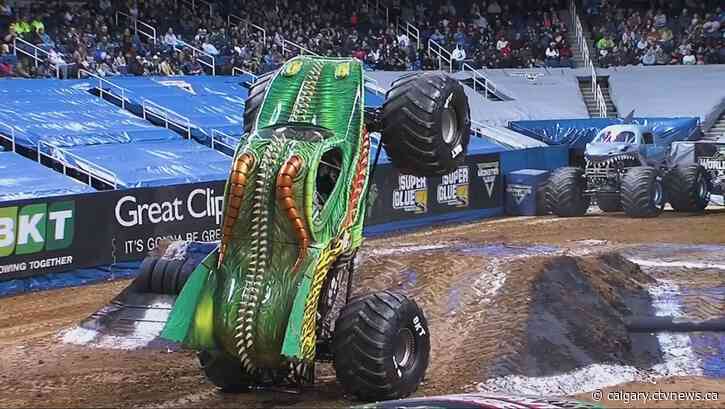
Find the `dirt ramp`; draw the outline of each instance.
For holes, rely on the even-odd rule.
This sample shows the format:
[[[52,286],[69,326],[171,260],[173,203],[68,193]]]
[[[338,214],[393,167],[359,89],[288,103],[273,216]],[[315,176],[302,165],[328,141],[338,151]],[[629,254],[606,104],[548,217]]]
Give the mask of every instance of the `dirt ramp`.
[[[653,280],[638,267],[615,253],[586,257],[555,256],[551,257],[535,257],[512,261],[505,283],[477,322],[469,322],[463,329],[463,336],[450,364],[451,371],[458,366],[459,379],[484,379],[511,375],[546,376],[569,371],[596,363],[623,363],[636,366],[650,366],[652,358],[632,351],[632,343],[625,327],[625,318],[631,313],[624,302],[633,297],[646,297],[645,284]],[[481,306],[470,305],[467,313],[472,313]]]

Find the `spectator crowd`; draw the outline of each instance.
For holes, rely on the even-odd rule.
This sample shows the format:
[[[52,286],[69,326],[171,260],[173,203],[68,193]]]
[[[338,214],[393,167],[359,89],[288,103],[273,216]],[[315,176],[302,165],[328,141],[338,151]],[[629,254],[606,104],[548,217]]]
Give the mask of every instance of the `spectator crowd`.
[[[128,75],[199,75],[211,70],[212,56],[217,73],[230,74],[234,68],[260,74],[276,68],[299,51],[329,56],[356,56],[370,69],[401,70],[436,69],[439,65],[439,54],[459,69],[464,63],[477,68],[573,67],[573,52],[567,40],[569,27],[568,0],[475,0],[454,2],[450,0],[384,0],[379,2],[326,0],[310,2],[299,0],[247,0],[241,3],[230,0],[220,0],[210,3],[187,0],[99,0],[82,3],[34,2],[23,8],[11,7],[8,0],[0,0],[0,76],[42,77],[47,76],[75,77],[82,70],[103,76]],[[589,27],[598,63],[604,66],[638,64],[687,64],[724,63],[725,12],[715,4],[692,0],[658,1],[659,7],[636,9],[626,0],[584,0],[581,6],[583,22]],[[39,64],[27,54],[41,56]]]

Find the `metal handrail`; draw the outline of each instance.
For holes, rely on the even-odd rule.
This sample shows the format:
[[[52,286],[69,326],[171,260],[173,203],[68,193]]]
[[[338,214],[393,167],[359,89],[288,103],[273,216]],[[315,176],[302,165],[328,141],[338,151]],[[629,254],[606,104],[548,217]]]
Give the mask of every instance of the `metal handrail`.
[[[117,10],[115,17],[115,23],[117,27],[119,24],[119,16],[125,17],[133,22],[134,33],[136,34],[140,33],[148,38],[152,39],[153,43],[157,45],[157,31],[154,27],[147,23],[133,16],[123,12]],[[151,31],[149,33],[139,29],[139,24]]]
[[[3,122],[0,122],[0,126],[4,127],[10,130],[10,132],[9,136],[5,135],[2,133],[0,133],[0,138],[7,139],[11,142],[11,148],[14,153],[16,150],[16,143],[15,128],[12,126]]]
[[[446,49],[438,43],[431,39],[428,39],[428,51],[429,55],[433,54],[436,55],[439,63],[439,69],[443,70],[443,63],[444,61],[448,64],[449,68],[449,72],[453,72],[452,58],[452,54]]]
[[[35,45],[20,38],[15,37],[13,45],[13,52],[16,57],[18,51],[27,56],[33,58],[34,62],[36,68],[38,68],[39,62],[43,63],[47,62],[49,66],[53,68],[56,72],[56,78],[60,78],[60,71],[59,67],[55,64],[51,63],[49,59],[49,52]],[[28,51],[18,47],[17,44],[19,43],[29,47],[33,50],[32,54]],[[45,54],[46,58],[46,61],[42,60],[38,55],[38,53]]]
[[[421,45],[420,32],[418,28],[412,24],[408,22],[405,22],[404,26],[403,24],[403,29],[405,33],[408,37],[413,39],[416,43],[416,50],[420,49]]]
[[[364,86],[372,91],[377,95],[385,95],[385,89],[379,85],[379,83],[376,79],[365,76],[364,79]]]
[[[212,76],[215,76],[216,72],[215,67],[215,58],[214,56],[203,51],[180,39],[173,47],[174,51],[178,51],[177,46],[180,45],[184,47],[192,50],[192,54],[196,59],[200,63],[210,68],[212,72]],[[210,59],[211,62],[203,60],[203,59],[197,56],[197,54],[201,55]]]
[[[172,110],[155,103],[145,98],[142,102],[142,117],[147,121],[149,116],[153,116],[162,120],[163,120],[166,129],[172,129],[169,127],[174,126],[186,131],[187,140],[192,138],[191,132],[192,124],[189,118],[178,113]],[[173,117],[181,120],[181,122],[174,121]],[[185,123],[186,127],[182,127]]]
[[[63,174],[68,176],[68,168],[73,169],[80,173],[88,175],[88,185],[92,187],[92,182],[94,178],[99,181],[106,184],[111,185],[114,189],[118,189],[118,177],[116,173],[100,165],[92,163],[69,151],[41,140],[37,141],[38,157],[38,163],[42,163],[42,157],[45,156],[51,160],[59,163],[63,168]],[[95,174],[90,170],[83,169],[80,165],[75,165],[65,160],[65,157],[70,157],[75,159],[76,163],[84,163],[88,164],[89,168],[95,168],[105,173],[109,176]],[[57,157],[53,156],[53,150],[61,152],[64,157]],[[46,155],[41,148],[42,145],[47,145],[49,148]]]
[[[286,55],[287,50],[286,47],[288,45],[298,49],[300,51],[300,55],[304,55],[304,53],[315,56],[319,56],[320,55],[304,47],[286,39],[283,39],[282,46],[282,55]]]
[[[184,3],[189,4],[192,6],[192,10],[196,11],[196,6],[197,2],[201,4],[205,4],[208,7],[210,16],[213,15],[213,8],[212,3],[209,2],[204,0],[183,0]]]
[[[229,156],[233,156],[236,149],[235,147],[227,143],[222,141],[224,138],[229,139],[239,139],[241,138],[236,138],[223,132],[216,129],[212,129],[211,142],[211,148],[218,150],[223,153],[227,153],[216,148],[217,145],[221,146],[230,150],[233,153]]]
[[[84,69],[79,69],[78,74],[78,79],[81,79],[83,74],[95,79],[99,82],[98,88],[99,92],[99,96],[102,100],[104,93],[119,100],[123,109],[127,108],[126,107],[126,100],[127,102],[126,93],[127,89],[122,87]],[[113,93],[109,92],[104,89],[103,84],[106,84],[113,88],[120,90],[120,96]]]
[[[255,74],[247,70],[240,68],[236,67],[232,67],[232,76],[236,76],[238,71],[242,76],[244,74],[252,77],[252,79],[251,83],[255,83],[257,80],[258,76]]]
[[[242,22],[245,26],[245,30],[248,30],[249,25],[254,28],[258,31],[262,31],[263,40],[263,44],[266,44],[266,31],[263,27],[251,22],[249,19],[245,19],[235,15],[231,14],[227,16],[227,25],[232,26],[232,19]]]
[[[496,95],[498,91],[497,86],[484,75],[479,71],[467,63],[463,63],[461,68],[465,73],[466,69],[472,73],[473,85],[474,91],[478,91],[477,86],[483,88],[486,100],[488,99],[490,94]]]
[[[584,34],[584,30],[576,7],[575,1],[571,0],[569,7],[570,16],[572,20],[572,25],[575,29],[578,49],[581,50],[584,63],[584,68],[590,70],[591,80],[591,92],[595,99],[598,111],[599,111],[599,116],[604,118],[608,116],[606,101],[603,94],[602,89],[598,81],[595,65],[591,56],[590,46]]]

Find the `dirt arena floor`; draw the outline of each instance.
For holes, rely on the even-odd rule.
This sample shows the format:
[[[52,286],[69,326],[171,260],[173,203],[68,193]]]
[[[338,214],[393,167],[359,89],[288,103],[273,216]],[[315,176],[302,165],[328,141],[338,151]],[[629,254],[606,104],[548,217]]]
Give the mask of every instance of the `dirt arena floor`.
[[[412,234],[367,240],[358,260],[356,292],[366,292],[373,289],[396,288],[415,298],[425,309],[432,335],[432,356],[427,378],[415,396],[476,391],[487,378],[510,373],[532,376],[552,376],[550,363],[535,365],[516,356],[535,356],[539,340],[527,338],[526,330],[548,323],[531,320],[538,308],[548,308],[552,295],[581,291],[582,296],[593,297],[589,307],[581,307],[594,321],[610,315],[615,331],[597,335],[594,324],[582,329],[591,339],[586,353],[600,361],[610,359],[637,363],[643,358],[619,336],[624,299],[648,286],[652,275],[607,253],[651,242],[679,245],[725,245],[725,210],[714,210],[703,216],[684,216],[668,212],[656,219],[634,220],[618,215],[595,215],[582,218],[529,217],[487,220],[479,223],[423,230]],[[352,404],[343,395],[329,367],[320,366],[316,385],[300,395],[268,391],[231,395],[222,394],[204,380],[193,352],[150,349],[108,349],[63,343],[61,334],[101,307],[128,285],[128,280],[76,288],[64,289],[0,299],[0,407],[132,407],[136,408],[219,407],[338,407]],[[625,383],[603,388],[601,403],[608,407],[668,408],[673,407],[725,407],[725,377],[675,376]],[[650,401],[623,399],[623,392],[659,392],[719,392],[719,400]],[[703,285],[725,288],[725,270],[707,269],[700,275]],[[547,313],[567,325],[568,306],[555,304]],[[721,298],[713,300],[704,311],[705,318],[725,313]],[[586,286],[569,287],[569,276],[558,276],[559,266],[577,280],[584,277]],[[562,395],[588,401],[597,400],[590,390]],[[579,362],[553,359],[562,371],[574,369]],[[561,340],[563,348],[582,346],[575,340]],[[542,285],[552,281],[562,288]],[[606,275],[609,269],[617,269],[617,274]]]

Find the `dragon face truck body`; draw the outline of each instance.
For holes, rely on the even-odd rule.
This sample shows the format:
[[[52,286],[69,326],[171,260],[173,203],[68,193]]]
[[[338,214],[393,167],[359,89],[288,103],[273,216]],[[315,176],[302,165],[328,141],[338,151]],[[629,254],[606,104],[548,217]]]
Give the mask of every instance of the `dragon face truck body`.
[[[271,80],[252,132],[238,146],[226,188],[221,245],[193,273],[179,297],[163,335],[197,349],[219,351],[240,361],[245,373],[253,377],[257,370],[287,368],[292,364],[311,363],[315,356],[318,301],[326,275],[336,258],[361,246],[364,215],[364,200],[370,169],[370,140],[363,124],[364,98],[362,65],[353,59],[316,59],[296,58],[287,63]]]
[[[400,292],[386,290],[350,298],[355,252],[361,245],[367,193],[373,167],[369,131],[382,133],[381,144],[395,166],[418,177],[450,174],[463,164],[470,135],[470,111],[463,87],[457,81],[438,72],[412,73],[394,81],[381,109],[365,110],[362,62],[355,59],[298,56],[273,73],[258,78],[250,88],[244,115],[245,136],[236,148],[225,190],[221,242],[211,251],[209,244],[172,242],[162,256],[151,255],[144,260],[133,283],[111,303],[82,323],[85,328],[112,332],[136,318],[139,305],[148,310],[166,302],[173,302],[172,313],[158,321],[163,327],[160,336],[199,351],[199,359],[206,378],[225,391],[237,391],[259,386],[303,386],[314,381],[314,362],[321,359],[332,360],[338,380],[348,393],[366,401],[408,397],[423,379],[429,362],[430,336],[424,314],[416,302]]]

